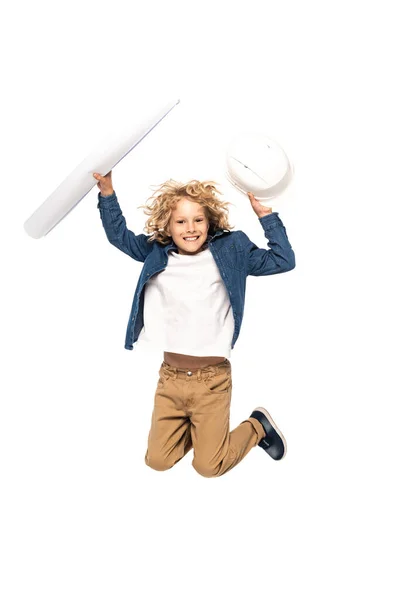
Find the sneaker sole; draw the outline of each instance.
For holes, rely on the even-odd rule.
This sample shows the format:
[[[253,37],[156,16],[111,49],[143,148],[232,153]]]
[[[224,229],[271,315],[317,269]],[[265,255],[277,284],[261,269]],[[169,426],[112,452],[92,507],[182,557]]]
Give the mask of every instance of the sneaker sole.
[[[281,460],[285,457],[287,450],[287,444],[285,439],[282,433],[268,412],[264,407],[258,407],[254,409],[254,410],[258,411],[264,414],[269,421],[273,426],[282,439],[284,447],[284,452],[280,460]]]

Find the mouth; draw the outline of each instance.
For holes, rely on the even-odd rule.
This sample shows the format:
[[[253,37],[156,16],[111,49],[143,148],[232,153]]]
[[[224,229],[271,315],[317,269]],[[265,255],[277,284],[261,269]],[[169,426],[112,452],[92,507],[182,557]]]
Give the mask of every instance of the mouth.
[[[192,243],[196,242],[199,238],[201,236],[196,236],[194,237],[195,236],[191,237],[183,238],[187,243]]]

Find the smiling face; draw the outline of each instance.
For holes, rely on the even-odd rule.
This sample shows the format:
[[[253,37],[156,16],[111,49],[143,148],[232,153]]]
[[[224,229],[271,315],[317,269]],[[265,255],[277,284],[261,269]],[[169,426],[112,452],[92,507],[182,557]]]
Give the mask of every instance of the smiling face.
[[[172,211],[168,227],[168,231],[178,248],[179,254],[194,254],[200,251],[203,245],[206,241],[209,227],[209,222],[206,215],[204,207],[198,203],[185,198],[178,201],[176,208]],[[197,239],[193,241],[185,241],[186,237],[196,237]]]

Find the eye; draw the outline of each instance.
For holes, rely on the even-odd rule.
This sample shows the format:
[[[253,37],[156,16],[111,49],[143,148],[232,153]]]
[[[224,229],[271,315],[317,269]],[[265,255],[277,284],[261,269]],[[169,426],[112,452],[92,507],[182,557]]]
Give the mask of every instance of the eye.
[[[184,220],[181,220],[177,221],[177,223],[182,223],[183,221]],[[196,220],[201,222],[204,220],[202,219],[196,219]]]

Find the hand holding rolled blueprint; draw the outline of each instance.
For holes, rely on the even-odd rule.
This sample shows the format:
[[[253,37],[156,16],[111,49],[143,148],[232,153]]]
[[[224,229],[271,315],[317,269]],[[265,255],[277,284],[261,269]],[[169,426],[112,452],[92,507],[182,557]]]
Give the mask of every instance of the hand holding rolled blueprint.
[[[97,183],[97,180],[92,176],[95,171],[103,176],[113,169],[122,159],[152,131],[156,126],[180,101],[176,100],[163,105],[158,111],[145,115],[140,115],[132,122],[113,130],[104,139],[66,178],[30,217],[24,224],[25,231],[32,237],[37,239],[46,235],[82,200]]]

